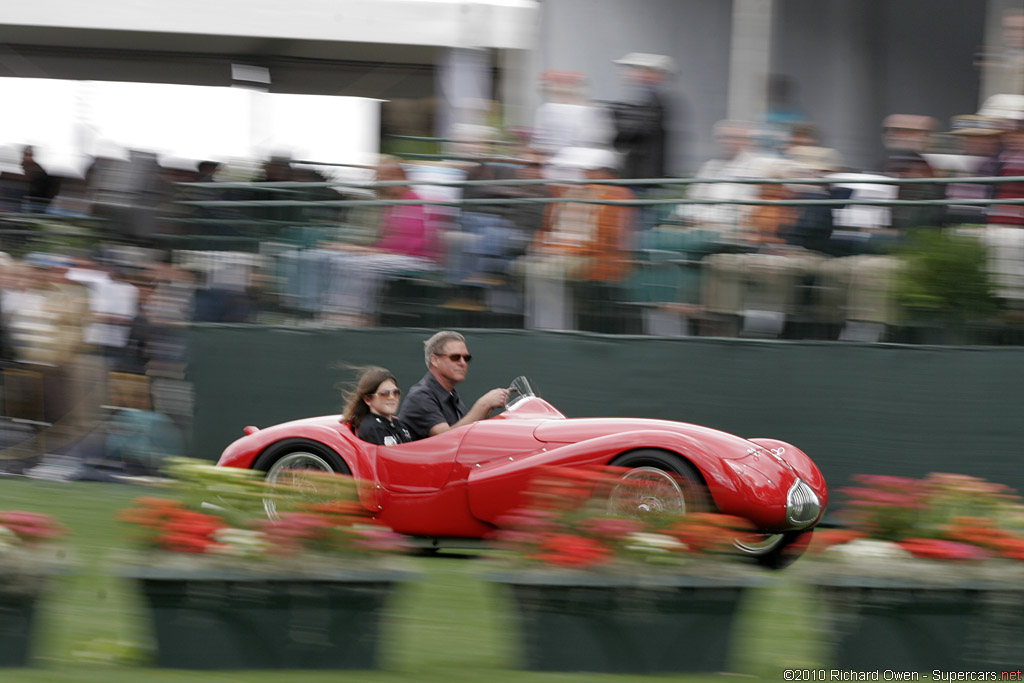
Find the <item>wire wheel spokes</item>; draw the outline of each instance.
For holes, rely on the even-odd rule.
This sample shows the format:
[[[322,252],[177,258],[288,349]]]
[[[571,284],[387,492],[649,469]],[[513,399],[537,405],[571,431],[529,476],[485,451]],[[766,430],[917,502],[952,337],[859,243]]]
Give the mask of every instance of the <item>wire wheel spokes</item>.
[[[317,490],[316,484],[308,477],[301,476],[306,472],[325,472],[330,473],[334,471],[327,461],[315,454],[306,452],[295,452],[287,454],[274,463],[267,472],[266,481],[273,485],[285,486],[303,493],[308,493],[310,499],[316,498]],[[276,498],[268,495],[264,500],[264,508],[268,517],[275,520],[279,518]]]
[[[678,481],[669,472],[653,467],[646,466],[632,469],[625,473],[612,490],[609,499],[609,512],[616,515],[639,517],[650,515],[684,515],[687,509],[686,496]]]

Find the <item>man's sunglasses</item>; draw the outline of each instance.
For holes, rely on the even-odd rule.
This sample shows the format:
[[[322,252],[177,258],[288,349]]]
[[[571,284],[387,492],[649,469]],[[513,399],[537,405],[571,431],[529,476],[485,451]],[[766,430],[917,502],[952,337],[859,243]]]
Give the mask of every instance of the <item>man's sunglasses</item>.
[[[398,389],[391,390],[379,391],[373,394],[368,394],[368,396],[376,396],[385,399],[395,396],[397,398],[401,396],[401,391],[402,390]]]
[[[463,359],[468,363],[470,362],[472,358],[471,354],[464,354],[455,353],[451,354],[434,354],[440,357],[445,357],[454,362],[458,362]]]

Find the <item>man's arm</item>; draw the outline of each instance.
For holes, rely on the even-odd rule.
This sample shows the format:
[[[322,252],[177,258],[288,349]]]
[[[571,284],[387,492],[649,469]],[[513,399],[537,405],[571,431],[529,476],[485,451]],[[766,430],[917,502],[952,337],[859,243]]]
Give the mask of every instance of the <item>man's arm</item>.
[[[461,426],[467,425],[485,418],[492,409],[504,406],[508,397],[508,390],[503,388],[496,388],[488,392],[479,398],[462,418],[455,423],[450,425],[444,422],[436,424],[429,429],[429,436],[435,436]]]

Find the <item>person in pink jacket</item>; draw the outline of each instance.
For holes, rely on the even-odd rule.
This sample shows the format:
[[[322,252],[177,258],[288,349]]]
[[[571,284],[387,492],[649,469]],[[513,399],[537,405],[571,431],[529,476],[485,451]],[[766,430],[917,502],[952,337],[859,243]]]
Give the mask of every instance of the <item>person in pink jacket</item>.
[[[380,237],[375,247],[380,250],[393,253],[428,259],[436,261],[438,257],[436,230],[425,206],[421,204],[403,204],[388,207],[383,213],[380,224]],[[408,181],[407,176],[399,161],[393,158],[385,158],[378,168],[377,181]],[[407,185],[395,185],[378,188],[381,199],[405,200],[405,201],[422,199]]]
[[[376,324],[386,284],[392,279],[410,273],[423,274],[438,271],[440,257],[436,224],[425,204],[389,204],[381,213],[376,244],[368,246],[338,244],[333,247],[336,253],[331,258],[327,290],[321,317],[345,325],[364,326]],[[385,200],[423,201],[407,184],[408,179],[399,159],[384,156],[378,166],[377,181],[397,183],[378,187],[378,197]]]

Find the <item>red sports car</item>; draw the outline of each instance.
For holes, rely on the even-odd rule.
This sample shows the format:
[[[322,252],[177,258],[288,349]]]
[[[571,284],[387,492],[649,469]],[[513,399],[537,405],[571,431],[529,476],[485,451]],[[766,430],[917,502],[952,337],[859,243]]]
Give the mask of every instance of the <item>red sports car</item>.
[[[623,499],[612,501],[618,511],[682,511],[709,502],[717,511],[749,519],[763,534],[755,544],[751,539],[737,540],[737,548],[767,566],[779,566],[799,555],[824,512],[828,496],[825,480],[815,463],[797,447],[772,439],[745,439],[711,428],[665,420],[630,418],[567,418],[534,392],[522,376],[512,383],[508,405],[500,415],[418,441],[386,447],[361,441],[337,415],[301,419],[264,428],[245,427],[246,435],[227,446],[217,464],[265,471],[268,481],[283,481],[292,470],[315,469],[350,475],[360,481],[360,501],[395,532],[426,538],[435,548],[457,539],[485,539],[496,529],[502,516],[519,506],[532,474],[540,467],[607,465],[625,467],[623,477],[638,485],[620,487]]]

